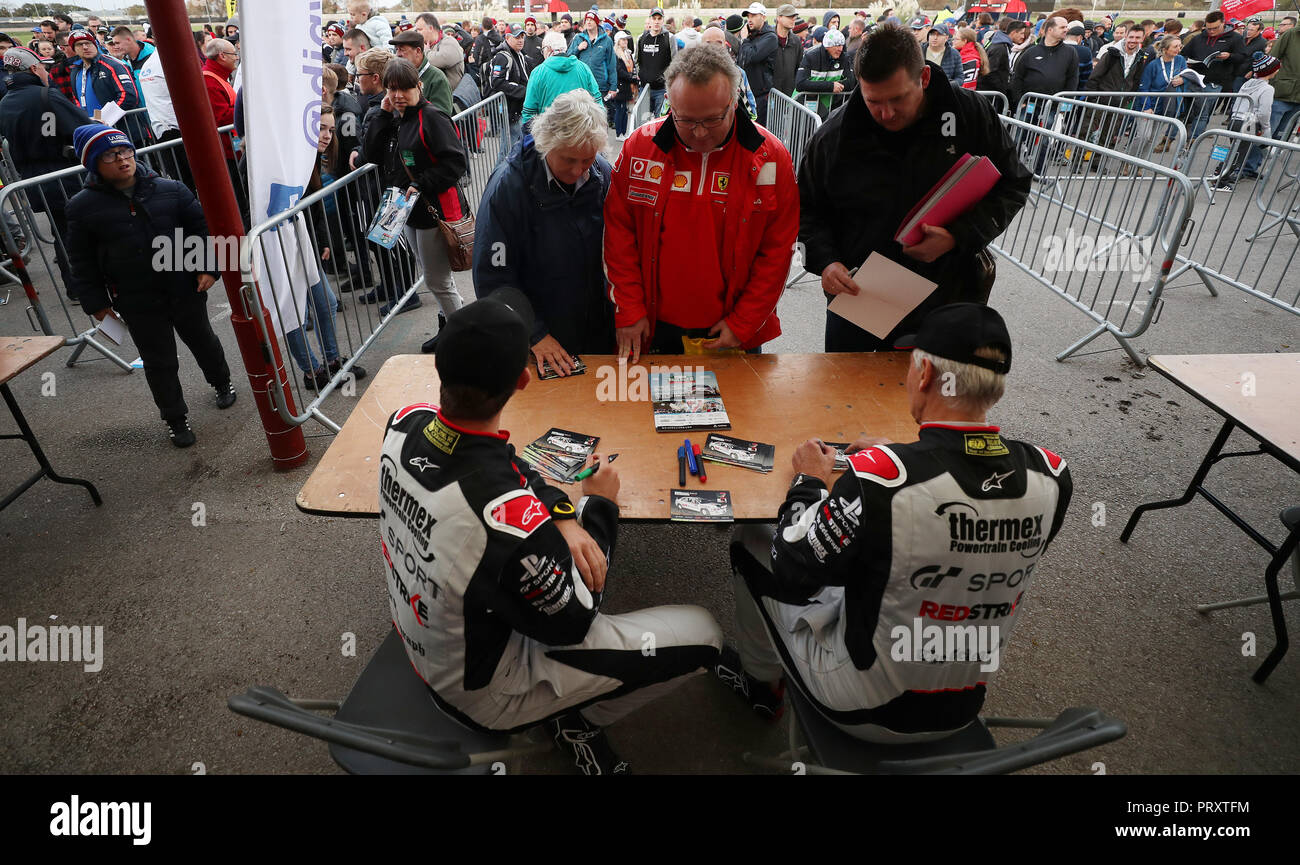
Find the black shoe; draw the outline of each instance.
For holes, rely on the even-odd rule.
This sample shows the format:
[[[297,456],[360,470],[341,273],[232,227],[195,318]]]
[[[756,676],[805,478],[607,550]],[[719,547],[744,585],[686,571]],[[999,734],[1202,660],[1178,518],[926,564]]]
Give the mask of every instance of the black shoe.
[[[322,389],[327,385],[331,378],[330,373],[325,367],[313,373],[303,372],[303,383],[308,389],[318,391]]]
[[[446,318],[444,314],[439,312],[437,317],[438,325],[438,331],[433,337],[423,343],[421,347],[421,352],[425,354],[431,354],[435,353],[438,340],[442,330],[446,324]]]
[[[773,721],[780,719],[784,709],[784,682],[775,691],[770,685],[751,676],[744,671],[738,651],[730,645],[723,645],[718,661],[710,668],[716,677],[743,698],[756,714]]]
[[[367,304],[382,303],[388,300],[388,295],[386,290],[381,285],[379,288],[373,289],[357,298],[357,303]]]
[[[365,378],[368,373],[364,368],[358,364],[354,364],[349,370],[355,380],[360,380]],[[348,359],[344,357],[340,357],[333,361],[329,365],[329,373],[332,375],[338,372],[341,367]]]
[[[336,313],[342,313],[344,308],[342,300],[338,298],[336,305]]]
[[[197,441],[189,425],[186,417],[183,416],[177,419],[167,420],[170,440],[174,446],[181,448],[189,447]]]
[[[237,396],[233,383],[228,382],[226,385],[216,388],[217,402],[218,409],[226,409],[232,406],[236,402]]]
[[[1257,180],[1259,176],[1256,172],[1243,171],[1239,176],[1239,179],[1244,181],[1247,180]]]
[[[412,296],[398,307],[397,312],[399,314],[412,311],[422,306],[422,302],[417,294]],[[387,316],[394,306],[391,302],[383,305],[379,310],[379,315],[382,317]]]
[[[1215,190],[1226,191],[1232,191],[1237,179],[1235,175],[1229,173],[1218,178],[1214,186]]]
[[[630,774],[630,766],[613,751],[603,730],[591,724],[575,710],[551,721],[548,725],[556,745],[561,751],[574,757],[576,767],[585,775],[615,775]]]

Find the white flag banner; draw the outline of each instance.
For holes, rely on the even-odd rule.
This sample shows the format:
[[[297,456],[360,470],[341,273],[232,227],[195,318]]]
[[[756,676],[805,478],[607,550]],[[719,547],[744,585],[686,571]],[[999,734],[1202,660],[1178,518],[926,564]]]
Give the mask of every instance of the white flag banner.
[[[243,80],[248,86],[243,96],[246,135],[244,151],[248,164],[250,215],[254,226],[295,205],[304,194],[317,156],[322,100],[322,33],[321,0],[266,0],[242,4],[240,34]],[[321,280],[305,219],[300,215],[291,224],[266,233],[252,250],[252,269],[266,306],[279,311],[272,317],[277,332],[296,328],[303,319],[308,288]]]

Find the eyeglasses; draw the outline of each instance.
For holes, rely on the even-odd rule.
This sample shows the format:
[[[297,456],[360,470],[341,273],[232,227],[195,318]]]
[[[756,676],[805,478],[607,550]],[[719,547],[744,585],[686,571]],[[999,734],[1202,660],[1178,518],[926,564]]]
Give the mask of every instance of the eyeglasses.
[[[236,51],[223,51],[222,54],[226,56],[233,56],[238,57],[239,53]]]
[[[119,148],[108,151],[99,158],[100,162],[112,164],[129,159],[134,159],[134,149]]]
[[[718,116],[697,121],[681,118],[674,114],[674,121],[677,126],[685,131],[694,131],[697,129],[712,130],[717,128],[725,122],[735,104],[734,101],[723,114]]]

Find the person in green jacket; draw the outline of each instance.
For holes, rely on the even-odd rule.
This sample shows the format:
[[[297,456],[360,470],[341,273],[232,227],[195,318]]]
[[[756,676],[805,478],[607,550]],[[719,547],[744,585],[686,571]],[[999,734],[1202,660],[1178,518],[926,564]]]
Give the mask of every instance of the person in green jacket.
[[[1300,111],[1300,28],[1293,27],[1281,35],[1273,44],[1269,53],[1281,62],[1281,70],[1271,82],[1274,90],[1274,98],[1270,125],[1274,137],[1280,138],[1291,118]]]
[[[424,51],[423,37],[413,29],[400,33],[390,40],[398,57],[408,60],[416,69],[420,79],[422,96],[436,108],[451,117],[455,114],[452,102],[452,90],[444,72],[427,61]]]
[[[545,111],[560,94],[583,88],[590,93],[597,103],[603,105],[603,96],[589,67],[575,56],[567,55],[564,34],[554,30],[547,33],[542,42],[542,50],[545,61],[533,71],[530,77],[520,122],[526,124],[533,118]]]

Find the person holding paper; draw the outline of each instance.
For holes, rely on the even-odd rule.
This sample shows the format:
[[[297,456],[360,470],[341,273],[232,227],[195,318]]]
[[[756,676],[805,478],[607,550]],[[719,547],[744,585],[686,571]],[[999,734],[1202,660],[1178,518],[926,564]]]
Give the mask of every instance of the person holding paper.
[[[876,336],[833,313],[827,312],[826,351],[873,351],[891,348],[894,335],[913,330],[930,310],[948,303],[985,300],[992,265],[984,248],[1004,230],[1026,201],[1031,179],[989,103],[976,93],[952,86],[939,67],[924,61],[920,47],[907,30],[886,24],[865,37],[854,68],[859,93],[813,134],[799,171],[800,215],[799,238],[804,247],[805,269],[820,274],[827,301],[842,293],[860,294],[849,269],[862,265],[874,251],[938,286],[884,337]],[[905,247],[894,239],[909,212],[957,162],[968,154],[976,159],[986,155],[1000,176],[993,188],[966,212],[944,226],[923,224],[921,241]]]
[[[1042,556],[1061,528],[1073,491],[1066,461],[1048,449],[1004,437],[986,416],[1003,395],[1013,351],[1005,323],[995,310],[978,304],[953,304],[932,312],[900,346],[913,348],[906,381],[911,414],[920,426],[918,441],[902,445],[864,436],[848,447],[849,470],[835,477],[836,450],[815,438],[804,442],[792,455],[793,478],[774,527],[749,524],[733,533],[731,552],[739,646],[724,646],[715,673],[758,713],[771,717],[778,712],[785,679],[795,685],[829,721],[855,738],[885,744],[905,744],[945,738],[975,721],[1035,578],[1041,579]],[[935,644],[929,634],[959,627],[962,640]]]
[[[786,281],[799,223],[799,200],[789,153],[779,140],[737,108],[741,71],[722,44],[701,44],[678,53],[665,73],[671,114],[635,129],[622,149],[605,202],[604,266],[615,309],[616,336],[620,357],[636,362],[644,350],[676,354],[683,351],[682,337],[710,337],[703,347],[756,349],[781,333],[776,307]]]

